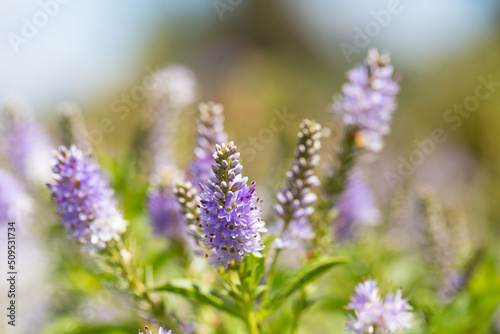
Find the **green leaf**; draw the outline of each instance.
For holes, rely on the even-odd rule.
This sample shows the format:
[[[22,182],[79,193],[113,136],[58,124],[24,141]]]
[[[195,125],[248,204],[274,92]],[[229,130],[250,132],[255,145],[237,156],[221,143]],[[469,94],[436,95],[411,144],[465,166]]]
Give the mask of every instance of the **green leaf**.
[[[171,282],[154,289],[156,291],[165,291],[186,297],[194,301],[212,306],[222,311],[224,311],[235,316],[243,318],[244,316],[241,312],[241,308],[231,300],[220,294],[207,288],[203,287],[196,283],[189,281],[183,281],[181,282]]]
[[[255,288],[252,294],[252,298],[255,299],[261,295],[264,291],[268,290],[268,287],[265,285],[260,285]]]
[[[330,269],[337,265],[348,263],[350,258],[346,257],[339,257],[331,257],[311,262],[293,274],[285,284],[273,293],[270,298],[266,301],[263,307],[263,311],[269,313],[281,306],[286,299],[301,288],[328,271]]]

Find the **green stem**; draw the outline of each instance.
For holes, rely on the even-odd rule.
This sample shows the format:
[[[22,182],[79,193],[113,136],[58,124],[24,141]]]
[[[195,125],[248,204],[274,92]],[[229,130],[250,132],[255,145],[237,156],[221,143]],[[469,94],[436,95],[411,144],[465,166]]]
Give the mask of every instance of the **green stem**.
[[[129,292],[137,299],[146,302],[149,306],[151,314],[158,320],[163,323],[173,331],[173,332],[181,334],[184,332],[178,327],[177,322],[172,316],[165,312],[165,307],[163,302],[157,302],[152,299],[150,292],[141,280],[137,278],[130,264],[130,262],[123,258],[120,249],[125,249],[121,243],[114,246],[116,247],[111,247],[109,262],[112,266],[116,266],[120,269],[122,278],[127,282]]]
[[[346,134],[341,143],[340,151],[337,155],[338,165],[332,174],[326,178],[325,183],[324,190],[328,197],[331,199],[341,193],[344,189],[349,176],[349,172],[355,165],[358,148],[355,142],[356,130],[352,129],[346,132]]]
[[[294,315],[292,320],[292,324],[290,334],[295,334],[297,331],[300,318],[304,309],[305,304],[307,299],[307,295],[304,289],[302,287],[299,291],[299,294],[298,301],[295,308],[294,306]]]
[[[335,217],[331,214],[338,196],[344,191],[349,175],[349,173],[355,165],[357,156],[359,149],[356,143],[356,129],[348,129],[344,137],[341,142],[339,151],[337,155],[337,161],[338,165],[334,169],[330,175],[325,178],[323,190],[325,196],[320,197],[317,205],[317,209],[313,215],[312,219],[316,236],[313,241],[315,247],[310,257],[314,258],[320,255],[326,251],[331,247],[332,242],[329,230],[332,222]]]
[[[254,300],[252,296],[252,291],[249,291],[248,287],[244,278],[242,271],[244,267],[243,265],[239,265],[237,271],[240,282],[241,290],[241,295],[242,299],[245,309],[245,323],[247,327],[249,334],[260,334],[259,327],[257,316],[254,309]]]
[[[247,327],[250,334],[259,334],[259,328],[257,318],[255,312],[254,313],[253,308],[252,306],[252,310],[249,311],[247,317]]]
[[[276,274],[276,268],[277,262],[281,249],[275,249],[275,250],[272,262],[269,269],[268,277],[266,285],[267,285],[267,289],[264,292],[262,296],[262,304],[263,302],[264,304],[267,299],[271,289],[274,283],[274,281]]]

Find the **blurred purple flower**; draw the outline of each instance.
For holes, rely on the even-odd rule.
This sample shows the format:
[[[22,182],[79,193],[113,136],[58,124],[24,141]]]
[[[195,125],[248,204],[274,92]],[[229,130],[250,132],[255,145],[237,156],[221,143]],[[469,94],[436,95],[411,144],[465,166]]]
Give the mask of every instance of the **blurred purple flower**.
[[[185,107],[193,102],[196,94],[196,81],[194,75],[188,68],[180,66],[170,66],[159,71],[154,75],[154,79],[155,84],[150,92],[148,101],[150,112],[152,128],[150,136],[150,147],[152,158],[151,175],[164,173],[163,169],[175,166],[174,150],[175,144],[175,134],[177,127],[178,113]]]
[[[51,146],[48,138],[42,127],[36,122],[24,101],[14,100],[8,103],[5,108],[5,123],[2,148],[5,155],[17,174],[24,180],[38,184],[46,182],[50,179],[50,170],[49,166],[51,158]]]
[[[193,184],[197,184],[206,182],[212,172],[211,165],[213,162],[213,156],[215,144],[219,144],[227,142],[227,135],[224,131],[224,124],[223,105],[212,102],[200,103],[199,108],[199,115],[197,127],[197,135],[196,140],[197,146],[194,151],[195,155],[195,160],[190,164],[189,171],[189,178]]]
[[[22,185],[13,175],[6,171],[0,169],[0,221],[2,225],[11,222],[15,222],[19,224],[28,224],[32,221],[33,208],[33,201],[29,195],[24,190]]]
[[[377,286],[377,282],[373,280],[369,280],[358,284],[355,289],[355,293],[351,298],[351,302],[348,303],[348,309],[354,311],[356,317],[350,317],[348,324],[348,331],[360,334],[365,334],[369,333],[378,334],[386,334],[400,332],[401,330],[411,328],[411,321],[413,316],[410,311],[413,309],[406,299],[402,299],[402,289],[397,289],[396,294],[388,293],[382,301],[381,297],[380,290]]]
[[[376,224],[379,216],[379,209],[375,206],[371,190],[363,179],[362,175],[358,172],[354,172],[349,178],[344,191],[338,201],[336,207],[338,214],[334,224],[335,236],[338,240],[349,240],[354,238],[355,230],[358,225],[372,225]]]
[[[364,65],[353,69],[347,72],[348,83],[344,84],[342,88],[343,95],[336,99],[333,105],[334,111],[342,117],[343,123],[347,126],[356,128],[356,142],[360,147],[365,147],[369,150],[378,151],[383,147],[383,141],[382,137],[390,132],[390,123],[392,115],[396,108],[395,96],[399,91],[398,78],[393,75],[393,68],[390,64],[390,57],[386,54],[380,55],[376,49],[370,49]]]
[[[118,210],[116,201],[113,196],[114,192],[110,187],[108,182],[101,173],[99,166],[81,152],[74,144],[68,149],[62,146],[55,152],[55,160],[53,164],[53,173],[54,184],[48,184],[53,199],[56,203],[61,222],[70,234],[71,238],[83,244],[83,248],[91,253],[106,247],[106,243],[112,240],[119,240],[121,235],[126,229],[126,222]]]
[[[239,162],[239,154],[235,145],[231,142],[227,145],[216,145],[214,156],[215,162],[212,166],[215,175],[203,185],[201,185],[202,191],[200,195],[201,201],[200,228],[204,239],[203,244],[213,251],[208,262],[218,267],[222,265],[226,270],[233,259],[238,262],[242,262],[242,257],[250,253],[256,256],[261,257],[260,251],[265,248],[261,241],[260,232],[265,232],[265,223],[260,219],[261,212],[258,205],[259,201],[255,193],[255,183],[247,186],[248,177],[241,177],[242,166]]]
[[[168,180],[153,183],[149,190],[148,197],[148,211],[151,223],[155,234],[173,239],[186,240],[189,234],[189,229],[184,217],[181,213],[181,208],[174,192],[174,186]]]
[[[321,136],[321,127],[318,123],[306,119],[301,123],[298,135],[297,147],[295,151],[295,159],[292,163],[292,167],[287,173],[285,188],[281,189],[277,194],[278,203],[275,206],[275,211],[279,218],[277,224],[281,231],[280,235],[275,241],[276,248],[293,248],[297,246],[300,240],[306,240],[314,237],[314,233],[309,222],[309,216],[315,211],[312,205],[317,199],[317,195],[311,191],[319,185],[319,180],[314,174],[314,169],[319,161],[319,155],[317,153],[321,146],[320,140]]]
[[[196,94],[196,79],[192,71],[187,67],[179,65],[172,65],[159,70],[154,75],[154,85],[150,95],[150,103],[153,103],[157,107],[183,108],[190,104],[194,101]]]

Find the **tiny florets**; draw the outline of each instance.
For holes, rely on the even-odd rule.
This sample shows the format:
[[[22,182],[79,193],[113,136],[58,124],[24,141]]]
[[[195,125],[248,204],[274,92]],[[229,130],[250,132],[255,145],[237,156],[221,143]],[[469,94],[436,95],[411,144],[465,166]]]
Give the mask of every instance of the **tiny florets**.
[[[113,196],[114,192],[110,187],[108,182],[101,173],[99,166],[81,152],[74,144],[68,149],[62,146],[55,152],[55,160],[52,166],[54,183],[48,185],[53,199],[56,203],[59,216],[63,225],[70,234],[71,238],[82,243],[85,249],[91,252],[105,248],[108,241],[120,239],[120,235],[126,230],[126,222],[118,210],[116,201]]]
[[[209,262],[217,267],[222,266],[226,269],[233,259],[241,263],[243,255],[251,254],[261,257],[260,251],[265,248],[261,241],[260,232],[265,232],[265,223],[260,217],[259,199],[255,192],[255,183],[247,186],[247,178],[241,176],[242,167],[239,163],[239,154],[236,149],[232,142],[227,145],[216,145],[214,156],[215,164],[211,165],[215,175],[202,186],[202,191],[200,195],[201,201],[200,227],[203,238],[203,244],[212,251]]]
[[[402,298],[402,290],[399,288],[395,294],[389,292],[382,300],[380,290],[377,286],[377,282],[373,280],[368,280],[358,284],[355,289],[355,293],[348,304],[347,308],[355,312],[355,317],[351,317],[348,323],[348,330],[357,334],[384,334],[399,333],[400,330],[411,328],[411,321],[413,316],[410,311],[413,309],[406,299]]]
[[[394,70],[390,62],[390,57],[386,54],[379,54],[377,50],[371,49],[369,52],[364,65],[350,70],[347,74],[349,82],[343,85],[342,90],[342,95],[336,99],[333,107],[334,111],[342,117],[342,121],[346,126],[354,128],[356,141],[357,145],[373,151],[379,151],[383,146],[383,142],[382,137],[390,132],[390,123],[392,115],[396,108],[395,96],[399,91],[398,78],[393,75]]]
[[[301,123],[298,135],[297,147],[295,151],[295,159],[292,163],[292,167],[287,173],[286,186],[277,193],[278,202],[275,206],[275,211],[279,218],[278,225],[282,232],[279,238],[276,239],[275,244],[277,248],[292,248],[296,246],[298,241],[310,239],[314,237],[311,224],[309,222],[309,217],[314,211],[312,204],[317,200],[317,196],[313,191],[319,184],[319,179],[314,174],[314,169],[319,161],[319,156],[317,153],[321,146],[320,142],[321,134],[321,127],[318,123],[306,119]]]

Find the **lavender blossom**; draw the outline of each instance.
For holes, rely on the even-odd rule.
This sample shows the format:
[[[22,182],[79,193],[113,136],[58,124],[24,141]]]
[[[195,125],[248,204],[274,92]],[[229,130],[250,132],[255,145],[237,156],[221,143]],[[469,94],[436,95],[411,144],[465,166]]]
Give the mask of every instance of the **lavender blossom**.
[[[402,299],[402,290],[398,289],[396,294],[388,293],[382,300],[380,290],[377,286],[377,282],[373,280],[368,280],[358,284],[355,289],[355,293],[351,298],[351,302],[349,302],[347,308],[355,312],[355,317],[351,317],[348,323],[348,331],[358,334],[387,334],[399,332],[405,329],[411,328],[411,321],[413,316],[410,311],[413,309],[406,299]]]
[[[21,224],[26,224],[31,222],[34,207],[33,206],[33,201],[23,188],[22,184],[12,175],[8,172],[0,169],[0,223],[5,225],[9,222],[17,222]]]
[[[13,100],[8,103],[5,108],[5,123],[2,148],[6,157],[20,178],[27,181],[39,184],[50,180],[50,167],[49,169],[51,147],[48,137],[42,128],[35,120],[28,107],[24,103],[24,101]]]
[[[116,201],[113,196],[114,192],[109,186],[109,184],[103,176],[98,165],[92,161],[90,157],[84,155],[74,144],[68,149],[62,146],[55,152],[55,160],[52,167],[55,184],[48,184],[53,199],[56,203],[61,222],[70,234],[71,238],[83,244],[83,248],[91,253],[105,248],[107,243],[112,240],[119,240],[121,235],[126,229],[126,222],[118,210]]]
[[[163,326],[159,328],[159,330],[158,334],[172,334],[172,331],[170,330],[167,331]],[[152,334],[152,331],[147,328],[149,327],[145,326],[145,332],[143,332],[139,329],[138,333],[141,334]]]
[[[223,105],[212,102],[198,104],[199,114],[197,129],[197,135],[196,140],[197,146],[194,151],[195,155],[195,159],[191,164],[189,170],[189,176],[193,184],[203,183],[209,178],[212,171],[211,166],[213,160],[212,156],[213,156],[215,144],[219,144],[227,141],[227,135],[224,131],[224,126]]]
[[[339,240],[349,240],[354,238],[356,227],[359,225],[376,225],[380,213],[376,206],[375,206],[371,190],[365,182],[362,176],[359,172],[354,172],[349,178],[345,189],[338,201],[336,207],[338,214],[334,225],[335,233],[335,237]]]
[[[233,259],[238,262],[242,262],[242,257],[251,254],[261,257],[260,251],[264,249],[261,239],[260,232],[266,232],[265,223],[260,219],[261,212],[258,205],[259,201],[255,193],[255,183],[247,186],[248,178],[241,175],[242,166],[239,162],[240,153],[232,141],[228,144],[216,145],[214,156],[215,162],[212,166],[215,175],[203,185],[200,184],[202,191],[200,195],[201,203],[200,225],[204,245],[208,247],[212,252],[208,263],[215,264],[217,268],[222,265],[226,269]]]
[[[305,240],[313,238],[314,234],[311,226],[309,222],[309,216],[315,211],[312,205],[317,199],[317,195],[311,191],[319,185],[319,179],[313,174],[313,170],[319,161],[319,155],[316,154],[320,148],[321,126],[317,123],[306,119],[301,123],[298,135],[297,149],[295,151],[295,159],[292,163],[292,167],[287,173],[287,178],[285,188],[281,189],[277,194],[277,198],[279,203],[275,205],[275,210],[279,218],[277,223],[282,232],[279,238],[276,239],[275,244],[276,248],[291,248],[296,247],[300,240]]]
[[[387,53],[380,55],[376,49],[370,49],[364,65],[348,71],[347,76],[349,82],[343,85],[342,89],[343,95],[337,98],[333,106],[334,111],[340,115],[345,125],[353,128],[356,134],[356,144],[361,147],[364,147],[372,151],[379,151],[383,146],[383,141],[382,137],[390,132],[390,123],[392,115],[396,108],[395,96],[399,91],[399,87],[397,82],[398,78],[393,75],[393,68],[390,64],[390,58]]]

